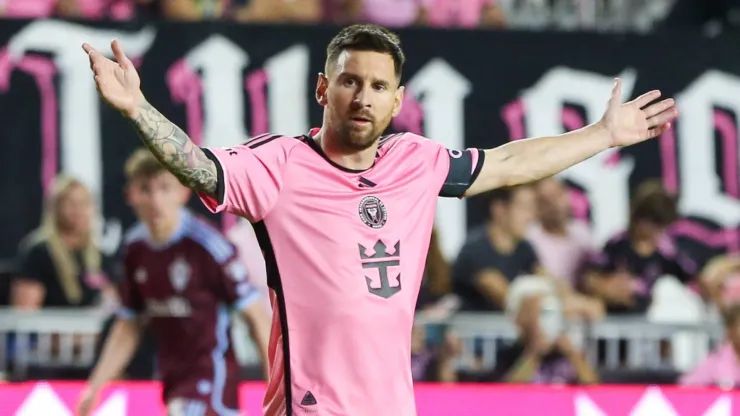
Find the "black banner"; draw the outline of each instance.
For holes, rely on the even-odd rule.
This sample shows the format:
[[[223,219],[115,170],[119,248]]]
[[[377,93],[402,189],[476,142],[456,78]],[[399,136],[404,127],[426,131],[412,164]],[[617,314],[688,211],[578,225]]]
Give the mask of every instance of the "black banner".
[[[412,29],[400,32],[408,62],[403,81],[409,91],[402,115],[394,120],[393,129],[416,131],[454,148],[496,146],[525,136],[557,134],[600,119],[615,76],[623,77],[625,99],[656,88],[677,99],[682,114],[673,131],[658,140],[596,157],[562,174],[574,187],[574,214],[591,220],[599,243],[626,226],[630,190],[647,178],[661,178],[669,189],[679,191],[681,212],[690,219],[676,226],[676,232],[715,250],[738,249],[740,217],[737,118],[740,108],[740,57],[732,53],[739,37],[729,36],[709,39],[697,35],[615,36],[587,34],[436,31]],[[44,189],[58,171],[78,176],[92,187],[101,204],[104,221],[103,241],[110,249],[119,243],[121,231],[134,220],[123,199],[123,161],[140,143],[127,122],[98,99],[80,43],[87,42],[106,52],[112,38],[118,38],[140,69],[145,94],[150,102],[204,146],[228,146],[243,142],[246,137],[268,132],[297,135],[320,123],[322,111],[313,98],[317,74],[323,70],[326,45],[338,28],[280,27],[166,23],[147,26],[85,24],[57,21],[5,22],[0,28],[0,121],[3,147],[0,182],[7,202],[0,207],[4,232],[0,247],[0,258],[13,257],[18,240],[39,223]],[[440,201],[438,223],[447,253],[454,253],[464,237],[466,227],[482,221],[485,210],[475,199],[466,204],[453,200]],[[228,226],[234,218],[216,219]]]

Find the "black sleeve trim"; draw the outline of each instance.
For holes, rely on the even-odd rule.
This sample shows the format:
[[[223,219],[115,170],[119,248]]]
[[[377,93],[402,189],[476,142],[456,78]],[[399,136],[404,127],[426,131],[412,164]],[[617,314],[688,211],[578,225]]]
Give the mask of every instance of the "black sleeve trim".
[[[224,176],[223,169],[220,162],[216,156],[208,149],[202,148],[203,151],[208,159],[212,161],[215,165],[217,170],[217,183],[216,196],[218,204],[220,205],[224,203],[225,191],[225,181]]]
[[[439,197],[462,197],[467,190],[472,184],[480,173],[483,165],[484,152],[480,151],[475,168],[472,163],[473,156],[471,150],[460,151],[454,150],[448,150],[450,163],[449,166],[449,171],[442,187],[439,193]]]

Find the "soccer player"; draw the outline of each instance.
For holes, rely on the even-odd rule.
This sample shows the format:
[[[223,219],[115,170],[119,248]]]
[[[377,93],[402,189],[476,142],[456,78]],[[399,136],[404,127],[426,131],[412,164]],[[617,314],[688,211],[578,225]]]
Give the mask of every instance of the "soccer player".
[[[269,133],[232,148],[206,149],[196,146],[181,129],[170,122],[143,97],[137,72],[117,40],[111,44],[117,62],[107,59],[88,44],[84,44],[101,98],[131,121],[146,146],[182,183],[196,191],[212,212],[228,211],[253,221],[264,252],[274,312],[270,347],[271,373],[263,408],[266,415],[415,415],[415,407],[410,362],[410,339],[416,301],[433,224],[438,197],[466,197],[499,187],[516,185],[548,177],[609,148],[634,144],[661,135],[677,113],[671,99],[652,104],[661,94],[654,90],[626,104],[621,103],[621,83],[616,80],[604,117],[595,124],[559,136],[516,141],[494,149],[450,150],[431,140],[409,133],[382,135],[392,118],[400,112],[404,89],[400,84],[404,57],[398,37],[386,29],[371,25],[356,25],[344,29],[329,43],[324,73],[318,75],[315,97],[324,110],[323,125],[297,138]]]
[[[139,338],[138,314],[148,320],[148,326],[157,345],[158,372],[163,382],[163,396],[170,416],[238,415],[239,368],[230,341],[229,305],[243,313],[250,326],[252,337],[263,353],[265,365],[270,326],[270,320],[260,301],[260,292],[248,282],[246,270],[234,247],[223,235],[183,207],[191,193],[144,148],[131,155],[126,165],[127,199],[140,221],[126,233],[123,252],[124,275],[119,289],[122,306],[100,359],[90,377],[88,389],[79,408],[80,415],[88,415],[100,389],[121,373],[135,352]]]

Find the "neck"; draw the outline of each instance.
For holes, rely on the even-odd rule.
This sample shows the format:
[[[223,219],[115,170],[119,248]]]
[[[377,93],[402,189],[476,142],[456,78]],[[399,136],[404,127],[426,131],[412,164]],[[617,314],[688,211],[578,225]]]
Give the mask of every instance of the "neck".
[[[511,234],[507,232],[501,227],[494,223],[488,226],[488,230],[489,238],[494,247],[498,252],[503,253],[509,253],[513,251],[516,245],[517,241]]]
[[[342,145],[340,141],[330,133],[330,131],[323,126],[314,138],[320,146],[326,157],[336,164],[342,167],[353,170],[362,170],[369,169],[374,163],[378,145],[377,139],[372,145],[366,149],[360,150],[349,149]]]
[[[641,236],[637,233],[633,232],[630,235],[633,248],[636,252],[642,256],[648,256],[652,254],[656,249],[656,245],[654,239],[643,236]]]
[[[540,221],[541,225],[548,234],[560,236],[566,236],[566,221],[550,221],[548,222],[544,221]]]
[[[181,219],[181,215],[178,211],[177,215],[173,216],[169,221],[163,222],[155,226],[150,226],[148,227],[151,239],[153,243],[157,244],[161,244],[165,243],[171,239],[178,227],[180,223]]]
[[[87,233],[73,232],[61,232],[61,238],[65,245],[71,249],[78,249],[83,247],[87,244],[88,238]]]

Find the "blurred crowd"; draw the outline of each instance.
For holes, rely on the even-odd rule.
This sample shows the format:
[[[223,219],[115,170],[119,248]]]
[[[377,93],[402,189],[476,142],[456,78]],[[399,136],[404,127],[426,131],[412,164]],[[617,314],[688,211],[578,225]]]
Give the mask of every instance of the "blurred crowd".
[[[449,28],[503,27],[506,20],[494,0],[0,0],[0,15],[13,18],[46,18],[53,17],[77,19],[97,19],[124,20],[153,18],[183,21],[213,20],[255,23],[345,24],[355,22],[376,23],[390,27],[427,26]]]
[[[416,373],[419,379],[506,382],[593,383],[600,380],[596,370],[584,357],[584,350],[565,329],[567,321],[596,322],[609,318],[658,316],[662,314],[678,322],[684,310],[700,310],[698,324],[724,324],[726,341],[697,366],[675,381],[685,384],[738,386],[740,376],[740,256],[724,254],[709,255],[673,233],[673,225],[679,221],[676,198],[665,190],[659,181],[647,181],[638,187],[632,198],[628,227],[600,247],[591,238],[588,224],[573,218],[570,191],[566,184],[553,177],[531,185],[493,191],[484,196],[489,210],[489,221],[469,231],[467,240],[452,264],[448,265],[440,258],[433,237],[420,304],[421,311],[435,315],[455,312],[502,312],[517,328],[517,341],[498,345],[495,368],[482,371],[449,371],[460,353],[460,343],[451,332],[443,333],[434,361],[427,357],[422,342],[417,343],[415,363],[433,371]],[[617,361],[627,364],[627,337],[618,342]],[[606,345],[596,345],[596,364],[605,362]],[[671,355],[668,341],[660,344],[660,355]],[[417,329],[416,337],[424,337],[423,331],[436,327],[428,325]]]
[[[341,24],[356,23],[375,23],[394,28],[424,26],[439,28],[494,29],[513,27],[519,29],[584,29],[602,31],[681,29],[704,28],[708,34],[714,34],[723,29],[735,29],[740,22],[737,18],[740,7],[740,0],[0,0],[0,16],[8,18],[57,18],[91,20],[118,20],[163,19],[179,21],[217,20],[245,23]]]
[[[674,236],[671,227],[679,219],[675,197],[666,192],[659,181],[646,181],[634,192],[627,228],[600,247],[592,241],[588,223],[573,218],[569,185],[553,177],[531,185],[496,190],[482,196],[488,208],[489,220],[470,230],[466,241],[453,261],[447,261],[440,248],[440,235],[433,231],[417,311],[425,322],[414,328],[412,347],[412,369],[416,381],[467,382],[598,383],[600,374],[586,358],[582,347],[566,330],[567,322],[595,322],[619,316],[643,317],[660,307],[672,310],[689,307],[688,302],[700,305],[724,324],[726,341],[679,381],[688,384],[740,383],[740,256],[721,254],[708,258]],[[121,275],[116,259],[102,253],[94,244],[96,209],[89,190],[78,180],[61,177],[49,195],[40,227],[21,242],[10,297],[11,307],[27,310],[53,307],[72,308],[98,307],[112,311],[117,302],[114,286]],[[496,313],[507,318],[518,330],[514,342],[498,342],[494,368],[483,366],[481,347],[476,347],[478,362],[460,368],[461,341],[445,322],[457,313]],[[256,285],[266,292],[264,265],[250,225],[244,222],[230,231],[230,238],[239,247]],[[138,357],[129,368],[129,377],[151,378],[153,350],[152,342],[144,342]],[[657,286],[677,292],[678,296],[658,297]],[[625,345],[620,345],[619,360],[626,360]],[[599,344],[597,361],[603,360],[604,346]],[[66,377],[56,371],[54,378]],[[43,369],[37,377],[45,377]]]

